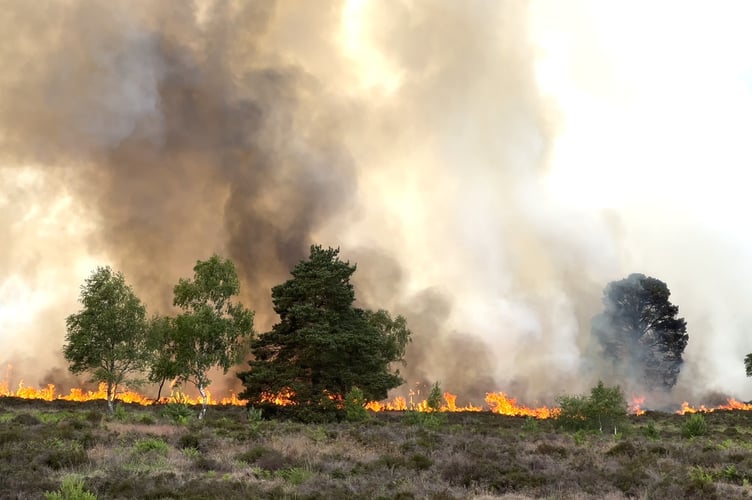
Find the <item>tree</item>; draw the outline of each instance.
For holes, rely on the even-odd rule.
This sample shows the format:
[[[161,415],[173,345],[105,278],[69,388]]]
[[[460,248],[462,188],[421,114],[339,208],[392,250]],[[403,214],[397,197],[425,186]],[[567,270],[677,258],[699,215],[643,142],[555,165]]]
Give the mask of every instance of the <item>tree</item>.
[[[180,279],[174,290],[174,305],[184,310],[174,320],[174,324],[165,331],[172,339],[165,348],[166,354],[165,371],[154,374],[158,377],[176,375],[177,382],[191,382],[196,386],[202,398],[202,408],[199,418],[204,417],[208,403],[206,388],[211,382],[207,375],[209,370],[215,367],[223,368],[224,374],[233,366],[240,362],[248,350],[249,342],[253,335],[253,312],[230,299],[239,293],[240,285],[236,270],[232,261],[213,255],[209,260],[196,262],[193,280]]]
[[[66,322],[67,329],[66,342],[63,349],[64,357],[69,363],[69,370],[75,374],[90,372],[93,381],[106,383],[108,409],[111,414],[114,410],[113,400],[119,384],[123,382],[129,374],[142,371],[145,367],[147,347],[147,324],[145,307],[119,272],[115,273],[110,267],[98,267],[85,282],[82,286],[79,300],[83,307],[80,311],[67,317]]]
[[[669,301],[670,291],[665,283],[657,279],[640,274],[632,274],[625,279],[609,283],[604,290],[603,302],[605,306],[605,311],[592,319],[592,335],[598,339],[606,357],[611,359],[624,376],[629,376],[649,389],[671,389],[675,384],[683,361],[682,354],[687,344],[686,321],[678,316],[678,307]]]
[[[746,373],[747,377],[752,377],[752,353],[748,353],[750,354],[747,354],[744,361],[745,363]]]
[[[560,411],[556,418],[559,425],[569,430],[597,430],[601,431],[613,428],[616,435],[618,427],[626,421],[628,405],[619,386],[613,387],[606,387],[600,380],[597,386],[593,387],[589,397],[582,395],[572,395],[561,396],[558,400]]]
[[[368,400],[385,399],[388,390],[403,384],[398,370],[392,371],[391,364],[403,360],[406,345],[410,340],[411,334],[403,317],[392,318],[384,309],[374,312],[354,307],[355,295],[350,279],[357,267],[339,259],[339,249],[311,246],[309,258],[298,263],[291,272],[293,278],[272,288],[273,306],[280,319],[271,330],[252,342],[253,359],[249,364],[251,370],[237,374],[246,388],[240,397],[248,399],[250,404],[263,404],[270,395],[290,392],[290,400],[300,407],[324,407],[332,397],[342,397],[355,387],[359,388]]]
[[[156,397],[156,401],[160,400],[164,384],[168,381],[176,379],[179,375],[177,363],[175,357],[175,319],[168,316],[155,316],[149,321],[148,330],[148,350],[151,354],[150,358],[148,380],[151,382],[158,384],[158,392]]]

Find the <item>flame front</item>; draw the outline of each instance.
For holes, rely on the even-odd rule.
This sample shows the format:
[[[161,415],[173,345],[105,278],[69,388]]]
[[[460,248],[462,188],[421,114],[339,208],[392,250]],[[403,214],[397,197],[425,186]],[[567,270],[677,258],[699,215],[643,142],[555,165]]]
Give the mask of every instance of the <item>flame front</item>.
[[[442,412],[474,412],[489,411],[500,415],[530,417],[541,419],[555,418],[560,412],[559,408],[546,406],[530,407],[519,404],[515,398],[510,397],[503,392],[489,392],[484,396],[485,407],[475,405],[471,403],[461,406],[457,404],[458,395],[448,392],[443,392],[443,401],[437,411]],[[101,383],[96,391],[73,388],[66,394],[57,394],[55,384],[50,384],[41,388],[25,386],[22,381],[15,390],[10,390],[8,381],[0,381],[0,397],[12,397],[50,401],[58,400],[82,402],[101,400],[106,400],[106,384]],[[428,400],[419,398],[419,391],[411,391],[408,399],[401,396],[385,401],[372,401],[365,404],[365,408],[374,412],[408,410],[425,412],[436,411],[428,406]],[[703,405],[695,407],[684,401],[676,414],[709,413],[718,410],[729,410],[752,411],[752,404],[742,402],[730,397],[726,404],[710,407]],[[294,405],[294,393],[288,389],[275,394],[263,394],[261,401],[281,406]],[[122,402],[149,405],[156,403],[154,399],[149,398],[135,391],[128,390],[117,393],[116,399]],[[195,405],[201,404],[200,396],[193,397],[177,391],[162,399],[158,403],[183,403]],[[209,405],[227,405],[244,406],[248,401],[240,399],[233,393],[217,400],[207,390]],[[641,408],[645,401],[645,397],[633,396],[629,408],[629,414],[642,415],[646,412]],[[342,398],[337,395],[329,395],[330,398],[341,402]]]
[[[82,402],[101,400],[107,400],[107,387],[105,383],[101,383],[96,391],[86,390],[75,388],[71,389],[69,393],[57,395],[54,383],[42,388],[27,387],[21,381],[16,391],[11,391],[7,382],[0,382],[0,397],[16,397],[26,399],[38,399],[48,401],[58,400]],[[152,405],[157,401],[134,391],[128,390],[117,392],[116,399],[122,402],[146,405]],[[200,397],[191,397],[179,392],[173,392],[169,397],[160,399],[160,403],[174,403],[201,404]],[[238,399],[234,393],[227,397],[222,398],[218,401],[213,398],[207,390],[210,405],[236,405],[241,406],[246,404],[245,400]]]
[[[714,407],[706,407],[705,405],[701,405],[698,407],[693,407],[686,401],[681,404],[681,409],[675,412],[680,415],[698,413],[710,413],[719,410],[737,410],[748,411],[752,410],[752,404],[741,402],[733,398],[728,398],[727,403]]]

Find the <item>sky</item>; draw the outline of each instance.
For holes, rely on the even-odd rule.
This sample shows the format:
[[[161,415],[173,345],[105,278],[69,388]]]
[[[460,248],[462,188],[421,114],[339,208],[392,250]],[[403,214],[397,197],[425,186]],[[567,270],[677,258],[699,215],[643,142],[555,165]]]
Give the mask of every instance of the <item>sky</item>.
[[[587,358],[592,349],[589,320],[602,309],[601,294],[606,284],[637,271],[664,280],[688,325],[689,340],[675,401],[717,393],[752,400],[752,384],[745,378],[743,356],[752,351],[750,295],[752,238],[744,226],[752,204],[746,193],[752,156],[747,138],[752,130],[752,33],[744,26],[752,10],[747,2],[692,2],[532,1],[528,2],[349,0],[322,6],[296,2],[206,2],[157,5],[89,0],[27,4],[18,0],[4,4],[0,24],[8,39],[0,52],[0,222],[0,334],[7,373],[14,382],[73,384],[60,354],[65,333],[64,318],[77,310],[78,287],[93,268],[106,263],[122,271],[152,311],[169,311],[171,286],[199,259],[219,251],[239,264],[246,304],[257,311],[257,330],[264,331],[272,325],[269,292],[314,243],[341,247],[343,257],[357,263],[356,291],[365,307],[383,307],[406,316],[415,335],[403,373],[410,383],[440,381],[447,390],[476,401],[486,391],[504,391],[534,403],[589,387],[602,374]]]

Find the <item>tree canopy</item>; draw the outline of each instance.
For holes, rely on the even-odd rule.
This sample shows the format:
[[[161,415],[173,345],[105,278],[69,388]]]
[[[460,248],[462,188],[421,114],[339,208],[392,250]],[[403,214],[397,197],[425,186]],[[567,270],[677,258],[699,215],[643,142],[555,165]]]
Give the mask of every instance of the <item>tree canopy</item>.
[[[361,389],[366,398],[372,400],[386,398],[388,390],[404,383],[397,370],[392,371],[392,364],[403,360],[405,349],[411,335],[402,316],[394,318],[385,310],[369,311],[354,307],[355,293],[350,280],[357,267],[339,259],[339,249],[311,246],[309,258],[298,263],[291,271],[292,278],[272,289],[273,306],[280,319],[271,330],[252,342],[253,360],[249,362],[250,370],[238,374],[246,389],[240,396],[254,404],[263,403],[265,395],[290,391],[290,399],[299,406],[322,405],[330,397],[342,397],[354,387]]]
[[[628,377],[649,389],[671,389],[675,384],[683,362],[682,355],[688,341],[686,321],[678,316],[678,307],[669,301],[670,292],[666,284],[658,279],[639,274],[632,274],[627,278],[609,283],[605,288],[603,297],[604,311],[593,318],[591,333],[599,342],[606,358],[610,359],[620,371],[620,375]]]
[[[206,388],[211,382],[208,376],[209,369],[220,367],[225,373],[233,366],[242,361],[243,356],[248,352],[249,342],[253,335],[253,313],[238,302],[233,302],[232,297],[239,294],[240,286],[236,270],[232,261],[213,255],[209,260],[196,262],[193,280],[181,279],[174,289],[174,304],[183,310],[171,323],[161,325],[166,343],[163,348],[166,354],[160,358],[160,364],[152,374],[153,379],[175,376],[178,382],[191,382],[197,387],[203,399],[202,417],[205,412],[208,399]]]
[[[67,331],[63,352],[71,372],[76,374],[89,372],[92,376],[93,381],[104,382],[107,388],[108,411],[113,412],[113,401],[118,385],[122,383],[128,375],[143,370],[147,361],[147,332],[146,309],[140,300],[126,283],[122,273],[115,272],[109,267],[98,267],[82,285],[79,300],[83,307],[80,311],[67,317],[66,321]]]

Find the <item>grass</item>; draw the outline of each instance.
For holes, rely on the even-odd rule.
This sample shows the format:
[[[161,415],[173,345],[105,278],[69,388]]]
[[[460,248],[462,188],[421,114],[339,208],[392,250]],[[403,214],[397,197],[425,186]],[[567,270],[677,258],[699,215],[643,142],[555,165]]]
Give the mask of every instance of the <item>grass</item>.
[[[552,421],[499,416],[488,413],[442,414],[438,420],[409,413],[370,413],[367,419],[334,423],[310,424],[262,419],[260,414],[240,407],[215,407],[202,422],[192,417],[187,423],[160,407],[127,406],[118,418],[108,418],[99,407],[85,403],[75,406],[39,401],[0,400],[0,498],[299,498],[303,499],[406,498],[612,498],[752,498],[752,412],[720,412],[699,416],[651,413],[630,419],[617,435],[584,430],[564,431]]]

